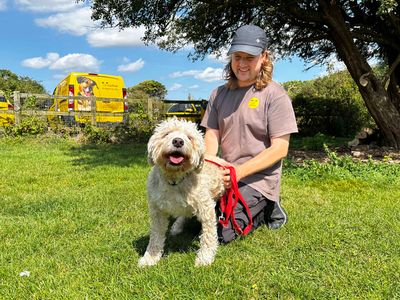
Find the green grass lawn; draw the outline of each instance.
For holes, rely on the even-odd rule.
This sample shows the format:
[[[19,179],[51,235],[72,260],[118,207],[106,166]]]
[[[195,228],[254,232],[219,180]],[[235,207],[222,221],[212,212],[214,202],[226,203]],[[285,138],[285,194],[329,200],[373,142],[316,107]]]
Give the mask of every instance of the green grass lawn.
[[[370,162],[362,165],[333,157],[332,163],[323,165],[309,160],[302,168],[287,161],[282,186],[282,201],[289,214],[289,223],[281,230],[271,231],[264,227],[246,237],[219,248],[215,262],[211,267],[194,268],[195,252],[199,245],[197,237],[187,232],[168,241],[166,255],[157,266],[143,269],[137,268],[137,259],[144,253],[148,240],[148,216],[145,185],[148,170],[144,145],[79,145],[65,139],[38,139],[0,140],[0,192],[0,299],[274,299],[400,299],[400,166]],[[30,276],[19,276],[22,271],[30,271]]]

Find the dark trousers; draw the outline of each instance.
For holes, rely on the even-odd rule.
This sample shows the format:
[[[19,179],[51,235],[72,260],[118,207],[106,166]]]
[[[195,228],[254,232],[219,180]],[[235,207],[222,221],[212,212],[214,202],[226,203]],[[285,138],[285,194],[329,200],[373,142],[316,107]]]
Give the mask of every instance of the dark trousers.
[[[259,192],[247,185],[243,184],[239,182],[239,190],[246,202],[249,207],[253,220],[252,231],[261,225],[265,223],[265,208],[267,204],[267,198]],[[218,224],[217,232],[218,234],[218,238],[220,243],[227,243],[231,241],[237,237],[237,234],[234,229],[231,219],[226,228],[219,223]],[[246,210],[239,201],[234,211],[237,223],[242,230],[249,224],[249,220],[247,215]],[[218,201],[216,208],[217,214],[218,219],[221,214]]]

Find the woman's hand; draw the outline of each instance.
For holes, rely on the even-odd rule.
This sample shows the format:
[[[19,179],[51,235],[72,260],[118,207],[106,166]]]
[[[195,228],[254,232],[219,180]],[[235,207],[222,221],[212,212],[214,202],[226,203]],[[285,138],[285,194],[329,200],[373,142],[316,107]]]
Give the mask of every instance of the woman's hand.
[[[231,188],[231,181],[230,170],[226,167],[232,167],[230,166],[236,167],[223,159],[216,156],[206,155],[205,158],[206,159],[214,162],[220,165],[221,165],[221,169],[223,174],[223,178],[225,190]]]
[[[232,186],[231,182],[230,169],[226,168],[223,168],[223,177],[224,185],[225,189],[230,189]]]

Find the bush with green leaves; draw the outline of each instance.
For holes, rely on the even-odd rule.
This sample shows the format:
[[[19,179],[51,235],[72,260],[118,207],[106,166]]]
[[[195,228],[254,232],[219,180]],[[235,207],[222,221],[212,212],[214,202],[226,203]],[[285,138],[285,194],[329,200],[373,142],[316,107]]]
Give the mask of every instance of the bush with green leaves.
[[[339,71],[313,80],[301,81],[293,81],[285,82],[283,85],[293,100],[293,104],[298,122],[300,134],[304,136],[313,136],[318,133],[329,135],[346,137],[347,136],[354,136],[354,134],[364,127],[376,128],[376,126],[366,107],[355,83],[347,71]]]
[[[299,95],[293,99],[293,105],[295,112],[299,129],[299,133],[304,136],[313,136],[318,133],[322,133],[326,135],[345,137],[353,136],[364,126],[363,115],[357,103],[348,99],[328,98],[311,97]]]
[[[97,144],[115,143],[146,143],[151,135],[155,126],[156,120],[150,118],[147,114],[142,112],[143,113],[130,113],[125,122],[115,127],[96,127],[88,124],[82,128],[83,140],[85,142]]]
[[[112,143],[113,141],[113,130],[112,128],[102,127],[97,127],[89,124],[82,128],[82,132],[84,136],[84,142],[86,142],[96,144],[103,144]]]
[[[128,116],[127,121],[123,124],[115,128],[114,134],[120,142],[129,142],[146,143],[150,137],[154,129],[156,122],[156,120],[150,117],[146,113],[142,112],[136,113],[130,113]]]
[[[47,130],[47,122],[44,120],[36,116],[31,116],[33,117],[24,117],[19,124],[12,126],[6,127],[5,132],[6,135],[11,136],[15,136],[36,135],[43,134],[48,131]]]

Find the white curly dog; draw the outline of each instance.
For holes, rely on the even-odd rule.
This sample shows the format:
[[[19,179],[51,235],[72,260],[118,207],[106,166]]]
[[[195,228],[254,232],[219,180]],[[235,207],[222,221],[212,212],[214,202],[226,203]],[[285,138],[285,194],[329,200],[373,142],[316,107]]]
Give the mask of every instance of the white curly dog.
[[[153,166],[149,175],[147,183],[148,200],[151,222],[150,240],[145,253],[138,262],[138,266],[148,266],[155,265],[162,257],[170,216],[177,218],[171,228],[171,234],[175,235],[181,232],[186,218],[196,216],[202,225],[202,232],[200,236],[200,245],[195,262],[195,266],[210,265],[214,260],[218,246],[216,213],[215,209],[216,201],[224,192],[223,176],[221,169],[217,166],[204,160],[205,147],[203,134],[199,131],[194,123],[174,118],[162,122],[157,126],[148,143],[148,162]]]

